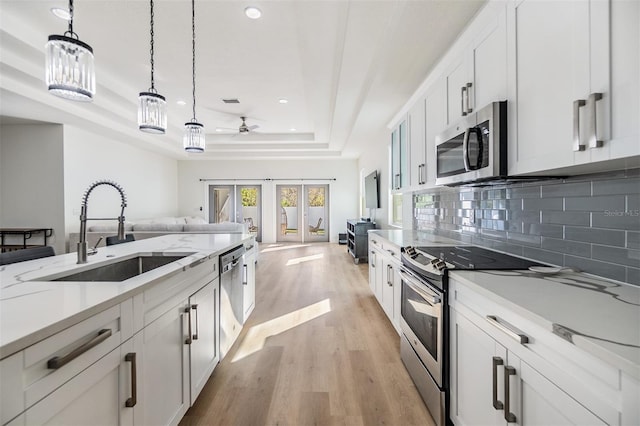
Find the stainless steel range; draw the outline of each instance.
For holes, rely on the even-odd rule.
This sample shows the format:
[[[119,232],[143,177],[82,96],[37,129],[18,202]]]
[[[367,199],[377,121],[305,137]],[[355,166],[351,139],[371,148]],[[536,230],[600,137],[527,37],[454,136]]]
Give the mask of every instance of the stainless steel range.
[[[457,245],[459,246],[407,247],[402,250],[401,287],[401,357],[406,367],[435,421],[439,425],[444,425],[448,422],[449,352],[448,270],[454,269],[475,270],[509,270],[526,269],[540,264],[536,262],[478,247]]]

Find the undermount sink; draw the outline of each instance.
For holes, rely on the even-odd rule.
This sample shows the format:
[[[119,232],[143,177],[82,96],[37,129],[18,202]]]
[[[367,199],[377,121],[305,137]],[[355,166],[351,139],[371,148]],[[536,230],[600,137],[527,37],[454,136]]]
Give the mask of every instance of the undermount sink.
[[[100,282],[121,282],[181,259],[192,254],[192,252],[187,254],[173,255],[140,255],[93,268],[65,275],[45,278],[40,279],[40,281],[77,281]]]

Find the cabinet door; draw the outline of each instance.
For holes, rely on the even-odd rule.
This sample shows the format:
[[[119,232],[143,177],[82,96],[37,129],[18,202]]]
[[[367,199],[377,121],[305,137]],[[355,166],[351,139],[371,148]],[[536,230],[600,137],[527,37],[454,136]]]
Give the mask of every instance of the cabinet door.
[[[256,264],[255,255],[246,257],[244,267],[244,275],[243,284],[245,287],[243,293],[243,307],[244,313],[243,324],[245,323],[255,306],[255,294]]]
[[[579,403],[526,363],[522,361],[510,351],[503,371],[509,376],[504,383],[509,383],[509,393],[505,403],[505,417],[510,413],[514,415],[513,422],[523,426],[547,424],[552,425],[605,425],[603,421]],[[505,424],[506,419],[502,419]]]
[[[219,314],[218,310],[219,302],[219,280],[215,279],[189,297],[189,306],[191,310],[189,318],[191,325],[191,342],[189,346],[190,372],[190,401],[192,406],[219,361],[219,345],[218,336]]]
[[[393,322],[394,314],[394,289],[395,271],[396,267],[394,263],[390,261],[389,257],[386,257],[383,263],[384,264],[381,294],[381,304],[390,321]]]
[[[139,367],[141,380],[138,384],[138,401],[141,405],[136,414],[135,423],[149,425],[176,425],[189,407],[189,375],[188,350],[189,346],[186,342],[188,335],[188,325],[187,320],[188,314],[187,301],[183,300],[175,305],[168,311],[147,326],[134,337],[140,348],[141,360]]]
[[[451,359],[450,374],[451,395],[450,400],[450,415],[455,425],[490,425],[504,423],[503,417],[503,410],[494,407],[494,397],[498,406],[504,403],[503,370],[500,364],[504,365],[506,361],[506,349],[464,316],[452,308],[450,314]]]
[[[410,158],[411,162],[410,167],[410,186],[421,185],[426,183],[425,168],[426,168],[425,133],[425,99],[420,99],[409,112],[409,136]]]
[[[390,185],[392,190],[400,189],[400,148],[399,127],[396,127],[391,134],[391,174]]]
[[[502,101],[507,99],[507,43],[506,20],[506,7],[499,13],[476,39],[471,51],[472,57],[473,84],[470,89],[470,104],[474,109],[478,109],[496,101]]]
[[[607,48],[609,42],[600,40],[603,33],[607,34],[609,30],[608,2],[599,0],[589,1],[560,1],[554,2],[527,0],[512,3],[513,10],[508,11],[515,43],[514,62],[510,67],[515,73],[514,83],[510,88],[509,98],[516,101],[509,110],[512,129],[509,150],[510,174],[545,171],[590,161],[590,150],[587,145],[591,118],[590,111],[594,111],[600,140],[607,138],[608,105],[610,101],[608,68],[609,60]],[[602,100],[590,102],[590,95],[596,92],[604,94]],[[590,12],[591,7],[596,7],[599,13]],[[582,151],[578,150],[578,145],[586,145]],[[517,111],[517,124],[512,121]]]
[[[446,76],[447,98],[447,125],[451,125],[455,123],[468,113],[473,111],[471,104],[471,100],[468,95],[473,86],[469,70],[467,55],[462,55],[454,62]]]
[[[426,164],[424,171],[426,182],[429,186],[434,186],[436,179],[436,156],[435,139],[438,134],[445,130],[447,123],[447,88],[445,79],[439,79],[432,87],[425,100],[426,128],[425,127]]]
[[[25,424],[32,425],[51,424],[72,425],[132,425],[133,417],[126,407],[120,391],[121,376],[125,376],[123,372],[131,367],[125,361],[120,347],[118,347],[63,385],[26,411],[23,416]]]
[[[377,276],[378,274],[378,270],[381,269],[381,264],[379,264],[379,255],[377,249],[373,248],[373,244],[369,244],[369,254],[368,258],[369,280],[369,285],[371,290],[374,295],[377,294],[377,286],[378,280]]]

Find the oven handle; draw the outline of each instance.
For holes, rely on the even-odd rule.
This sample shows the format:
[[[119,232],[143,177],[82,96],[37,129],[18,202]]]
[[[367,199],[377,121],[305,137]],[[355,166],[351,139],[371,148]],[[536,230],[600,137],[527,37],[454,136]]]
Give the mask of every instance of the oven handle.
[[[416,282],[414,278],[401,269],[400,268],[399,273],[403,281],[405,281],[408,286],[418,293],[429,303],[433,306],[441,303],[441,297],[435,293],[427,289],[423,288]]]

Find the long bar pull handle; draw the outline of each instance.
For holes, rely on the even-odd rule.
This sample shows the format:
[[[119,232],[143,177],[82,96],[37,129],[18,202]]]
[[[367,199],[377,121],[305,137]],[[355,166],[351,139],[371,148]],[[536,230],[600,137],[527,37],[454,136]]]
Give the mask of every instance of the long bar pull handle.
[[[248,266],[247,264],[243,264],[243,278],[242,283],[243,285],[247,285],[248,283]]]
[[[585,145],[581,144],[580,135],[580,108],[585,106],[586,102],[583,100],[575,100],[573,103],[573,151],[581,151],[585,150]]]
[[[493,391],[493,406],[496,410],[500,410],[504,408],[503,402],[498,400],[497,389],[497,372],[498,366],[503,365],[503,360],[499,357],[493,357],[492,364],[492,375],[493,383],[492,387]]]
[[[461,87],[461,115],[466,117],[467,113],[465,110],[465,95],[467,91],[467,89],[466,85]]]
[[[190,345],[192,344],[192,334],[191,315],[191,307],[186,307],[183,312],[188,314],[188,334],[186,339],[185,340],[185,344]]]
[[[511,366],[505,366],[504,369],[505,373],[504,378],[505,398],[504,409],[504,417],[507,422],[512,423],[516,423],[516,418],[515,414],[510,411],[510,377],[516,374],[515,368]]]
[[[466,84],[466,111],[465,109],[466,114],[472,113],[474,111],[473,110],[470,105],[470,99],[472,83],[470,82]]]
[[[195,311],[195,322],[196,320],[195,334],[192,335],[193,340],[198,340],[199,330],[198,309],[197,311],[198,305],[199,304],[192,304],[191,307],[192,310]]]
[[[134,407],[137,402],[137,374],[136,353],[127,353],[125,356],[125,362],[131,362],[131,397],[126,400],[125,405],[127,407]]]
[[[391,280],[393,268],[392,265],[387,265],[387,285],[391,287],[393,286],[393,282]]]
[[[89,341],[80,346],[63,356],[59,357],[54,357],[48,360],[47,365],[47,369],[57,369],[65,365],[89,350],[106,340],[112,335],[112,329],[103,329],[98,332],[98,334]]]
[[[371,263],[371,267],[374,268],[376,267],[375,262],[375,251],[372,250],[371,253],[372,262]],[[371,240],[375,243],[377,242],[375,240]]]
[[[602,147],[604,141],[598,140],[597,135],[597,118],[596,101],[602,100],[603,96],[602,93],[593,93],[589,95],[587,102],[587,109],[589,130],[588,139],[588,145],[590,149],[595,148]]]
[[[525,344],[529,343],[529,338],[519,330],[498,317],[491,315],[486,316],[487,321],[521,344]]]

